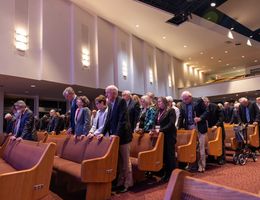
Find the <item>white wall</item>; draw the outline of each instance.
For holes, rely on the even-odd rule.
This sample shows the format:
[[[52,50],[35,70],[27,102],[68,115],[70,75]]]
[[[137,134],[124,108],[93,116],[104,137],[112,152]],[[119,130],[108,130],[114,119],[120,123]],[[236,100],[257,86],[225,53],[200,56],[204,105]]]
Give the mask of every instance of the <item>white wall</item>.
[[[239,80],[235,80],[226,82],[211,84],[183,89],[179,89],[179,95],[185,90],[186,90],[190,91],[193,95],[194,97],[211,96],[229,94],[239,93],[244,92],[258,90],[260,89],[259,82],[260,84],[260,76],[255,76],[257,77],[250,77],[243,79]]]
[[[94,88],[104,88],[108,85],[112,84],[116,84],[120,90],[128,89],[139,94],[143,94],[149,91],[154,92],[156,96],[175,95],[177,88],[198,84],[199,80],[196,76],[193,71],[189,73],[184,70],[181,62],[165,52],[106,21],[101,18],[78,7],[69,1],[63,0],[0,0],[0,26],[2,29],[0,40],[0,61],[1,74],[55,82],[89,87]],[[23,56],[14,48],[14,31],[16,26],[21,26],[28,30],[29,34],[29,48]],[[83,69],[81,58],[83,45],[90,49],[90,67],[87,69]],[[127,70],[127,76],[123,77],[122,70],[123,63],[125,63]],[[172,78],[172,89],[168,85],[168,78],[169,74]],[[149,74],[151,68],[153,75],[153,83],[150,83]]]

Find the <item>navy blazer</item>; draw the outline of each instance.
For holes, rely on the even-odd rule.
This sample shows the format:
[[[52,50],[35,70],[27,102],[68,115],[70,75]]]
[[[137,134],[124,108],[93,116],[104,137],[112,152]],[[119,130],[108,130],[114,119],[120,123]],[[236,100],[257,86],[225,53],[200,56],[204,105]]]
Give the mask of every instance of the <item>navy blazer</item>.
[[[140,113],[140,107],[139,103],[134,101],[135,100],[130,99],[130,101],[127,108],[128,109],[129,119],[131,127],[131,132],[134,132],[134,130],[138,121]]]
[[[58,134],[60,133],[60,121],[61,123],[60,117],[56,116],[53,116],[49,121],[47,128],[47,131],[50,132],[55,131],[57,135]]]
[[[260,116],[259,109],[255,107],[257,107],[258,106],[249,102],[248,106],[247,106],[249,110],[250,120],[251,121],[247,122],[246,113],[246,107],[241,105],[239,107],[239,113],[240,119],[242,123],[247,123],[252,124],[254,122],[260,122]]]
[[[70,127],[72,131],[73,135],[74,134],[75,128],[75,120],[74,122],[75,117],[75,113],[78,107],[76,103],[77,99],[76,97],[75,99],[73,99],[70,106],[71,106],[70,109]]]
[[[76,120],[75,127],[75,135],[87,135],[91,127],[90,120],[91,122],[91,112],[88,107],[84,107],[78,115],[78,119]],[[75,121],[75,118],[74,119]]]
[[[14,136],[19,137],[21,137],[26,140],[33,140],[32,131],[33,133],[34,125],[34,116],[31,110],[27,108],[23,114],[21,116],[19,129],[16,135]],[[15,126],[14,127],[15,129]]]
[[[108,113],[104,127],[103,131],[101,132],[104,134],[109,133],[109,135],[115,135],[119,136],[121,145],[129,143],[132,139],[132,135],[129,120],[127,109],[126,101],[120,97],[118,96],[115,100],[114,105],[112,111],[112,106],[110,103],[108,106]]]

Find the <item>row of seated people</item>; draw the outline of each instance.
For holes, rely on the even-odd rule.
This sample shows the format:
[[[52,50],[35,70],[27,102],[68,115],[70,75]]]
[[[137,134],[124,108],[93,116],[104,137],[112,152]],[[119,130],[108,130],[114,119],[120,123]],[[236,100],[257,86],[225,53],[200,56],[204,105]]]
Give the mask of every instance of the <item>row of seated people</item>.
[[[117,186],[125,191],[133,185],[132,174],[129,156],[130,145],[133,135],[132,136],[133,129],[155,135],[159,131],[155,131],[156,125],[158,130],[164,134],[165,139],[164,146],[164,151],[165,175],[162,180],[168,181],[172,170],[176,167],[174,148],[176,141],[176,119],[178,118],[178,128],[191,129],[197,128],[200,147],[199,171],[205,171],[205,134],[208,130],[208,127],[215,129],[224,123],[216,115],[214,104],[210,104],[207,98],[200,98],[195,105],[192,102],[192,95],[186,91],[182,94],[182,103],[180,109],[180,115],[176,118],[176,111],[164,96],[157,99],[157,108],[152,98],[146,95],[141,98],[141,102],[142,110],[136,120],[131,120],[131,112],[129,109],[131,99],[122,98],[118,96],[118,89],[114,86],[108,86],[106,89],[106,97],[102,96],[97,97],[95,101],[97,107],[99,110],[96,117],[93,122],[93,126],[89,126],[90,116],[90,112],[86,107],[85,96],[77,97],[74,91],[71,87],[65,89],[63,95],[71,103],[70,118],[70,127],[67,132],[77,135],[83,134],[90,138],[95,135],[99,138],[110,135],[116,135],[120,137],[119,160],[119,176]],[[31,113],[22,100],[15,105],[18,115],[15,121],[13,132],[15,138],[33,140],[33,120],[31,120]],[[224,132],[222,128],[222,143],[224,139]],[[98,108],[99,105],[103,105],[103,109]],[[90,129],[94,127],[94,131]],[[100,129],[100,132],[95,132]]]

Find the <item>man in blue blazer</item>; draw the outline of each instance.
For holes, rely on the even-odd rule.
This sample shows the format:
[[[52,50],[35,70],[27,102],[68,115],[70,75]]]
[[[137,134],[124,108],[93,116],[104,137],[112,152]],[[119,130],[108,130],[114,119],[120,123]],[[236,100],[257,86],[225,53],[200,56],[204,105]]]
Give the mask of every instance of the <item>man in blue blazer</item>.
[[[72,87],[68,87],[63,91],[63,95],[68,102],[69,100],[70,106],[70,124],[68,129],[67,132],[68,133],[74,134],[75,130],[75,113],[78,107],[76,103],[77,97],[77,96],[74,91]]]
[[[119,156],[118,169],[119,173],[118,177],[117,188],[119,192],[125,192],[133,185],[133,181],[132,172],[130,161],[130,143],[132,139],[132,136],[127,109],[126,101],[122,98],[118,96],[118,89],[115,85],[111,85],[106,88],[106,96],[109,102],[108,107],[108,112],[106,121],[102,133],[104,133],[98,136],[101,137],[107,133],[110,135],[116,135],[120,137]]]
[[[29,140],[34,140],[33,136],[34,124],[34,116],[32,112],[26,105],[24,101],[20,100],[15,103],[16,114],[16,118],[13,129],[13,134],[12,139],[17,139],[15,138]]]

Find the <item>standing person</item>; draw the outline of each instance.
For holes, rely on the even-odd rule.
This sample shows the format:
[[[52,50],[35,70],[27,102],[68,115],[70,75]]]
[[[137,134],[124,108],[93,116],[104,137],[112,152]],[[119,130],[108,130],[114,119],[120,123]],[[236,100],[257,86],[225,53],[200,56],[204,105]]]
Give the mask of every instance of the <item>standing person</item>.
[[[73,88],[69,87],[68,87],[63,91],[63,95],[68,102],[69,100],[70,106],[70,117],[69,115],[70,122],[69,129],[68,127],[67,133],[69,133],[74,134],[75,128],[75,113],[77,109],[77,105],[76,102],[77,96],[74,91]]]
[[[12,133],[13,126],[15,119],[10,113],[7,113],[4,118],[6,120],[6,124],[5,133],[9,134]]]
[[[247,98],[243,97],[242,96],[239,100],[240,105],[239,108],[239,114],[241,122],[247,124],[245,123],[252,124],[258,124],[260,121],[260,115],[259,111],[256,107],[255,105],[250,102],[249,102]]]
[[[241,121],[239,113],[240,102],[239,104],[238,102],[234,104],[234,107],[231,120],[230,123],[231,124],[239,124]]]
[[[159,97],[157,101],[158,105],[158,110],[155,119],[155,126],[159,126],[159,132],[163,132],[164,136],[164,157],[163,155],[165,173],[162,179],[162,181],[167,182],[169,179],[171,175],[173,169],[176,168],[175,152],[176,136],[176,130],[175,123],[176,117],[175,110],[167,105],[167,99],[164,97]],[[151,130],[150,134],[155,134],[155,132]]]
[[[172,107],[175,111],[176,116],[175,127],[178,128],[178,120],[180,115],[180,111],[178,107],[176,107],[176,103],[174,102],[172,97],[171,96],[167,96],[166,98],[168,102],[168,105],[171,109]]]
[[[49,113],[50,115],[49,124],[48,122],[47,129],[48,133],[55,132],[55,134],[59,134],[60,132],[60,120],[58,116],[57,117],[57,112],[53,109],[51,109]]]
[[[89,101],[87,97],[85,96],[78,96],[77,99],[76,103],[78,108],[77,109],[75,113],[74,122],[75,120],[75,136],[86,135],[87,135],[91,127],[90,123],[91,119],[91,112],[89,108],[87,107],[89,103]]]
[[[99,95],[95,100],[95,104],[98,110],[96,116],[93,121],[93,124],[89,132],[88,137],[92,138],[95,134],[96,136],[102,134],[102,131],[104,127],[104,123],[105,124],[108,111],[108,108],[106,102],[106,97],[102,95]]]
[[[129,118],[130,123],[131,127],[131,132],[133,133],[137,123],[140,113],[140,105],[132,99],[131,94],[131,92],[127,90],[126,90],[122,92],[122,98],[125,99],[127,106],[127,107]]]
[[[224,116],[224,122],[226,123],[230,123],[232,116],[233,110],[230,105],[229,102],[224,102],[224,110],[223,108]]]
[[[13,139],[13,140],[17,138],[19,140],[23,139],[28,140],[33,140],[36,138],[33,138],[34,120],[34,116],[32,112],[26,105],[24,101],[20,100],[15,103],[16,115],[16,119],[14,123],[15,123],[13,129],[13,136],[10,138]]]
[[[127,111],[127,106],[125,100],[118,96],[118,89],[115,85],[111,85],[106,88],[106,94],[109,104],[109,108],[107,118],[102,132],[104,136],[107,132],[111,135],[115,135],[119,136],[120,140],[119,152],[118,171],[119,175],[118,176],[117,186],[116,190],[119,192],[125,192],[133,185],[132,168],[130,160],[130,143],[132,140],[132,135],[129,121]]]
[[[202,97],[203,100],[206,106],[208,114],[207,117],[208,127],[212,129],[212,131],[216,130],[219,127],[221,127],[222,133],[222,154],[221,156],[217,158],[219,164],[225,164],[225,145],[224,140],[225,142],[225,136],[224,121],[224,117],[223,113],[217,105],[213,103],[211,103],[207,97]]]

